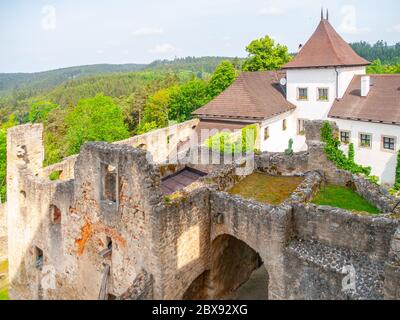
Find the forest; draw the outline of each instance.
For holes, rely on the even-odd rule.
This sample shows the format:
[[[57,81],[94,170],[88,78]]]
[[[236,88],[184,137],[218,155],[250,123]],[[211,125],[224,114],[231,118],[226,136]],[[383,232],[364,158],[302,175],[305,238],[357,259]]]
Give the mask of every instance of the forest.
[[[67,68],[34,74],[0,74],[0,195],[3,203],[6,199],[6,133],[8,128],[22,123],[44,123],[45,160],[44,166],[58,162],[64,157],[78,153],[82,144],[88,141],[105,141],[112,142],[190,119],[191,112],[210,101],[232,83],[241,71],[277,70],[293,57],[286,46],[277,43],[269,37],[265,36],[250,43],[246,48],[248,54],[247,58],[204,57],[198,58],[190,57],[156,61],[148,65],[101,65]],[[363,42],[350,44],[360,55],[373,62],[368,69],[368,73],[400,73],[400,43],[390,47],[383,41],[373,45]]]

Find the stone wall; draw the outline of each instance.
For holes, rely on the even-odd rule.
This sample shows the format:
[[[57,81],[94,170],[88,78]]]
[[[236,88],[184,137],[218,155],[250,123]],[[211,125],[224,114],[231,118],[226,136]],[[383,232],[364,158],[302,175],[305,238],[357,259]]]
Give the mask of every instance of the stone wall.
[[[1,261],[7,258],[7,250],[8,252],[7,243],[7,222],[5,210],[5,204],[0,204],[0,261]]]
[[[150,159],[151,147],[156,159],[172,151],[159,139],[169,130],[154,131],[146,154],[142,137],[115,144],[89,143],[83,146],[79,155],[47,168],[40,167],[43,161],[42,128],[39,124],[12,128],[8,135],[8,164],[7,181],[9,196],[7,210],[9,223],[11,298],[44,299],[94,299],[107,297],[119,299],[174,299],[219,296],[240,285],[262,261],[269,275],[268,291],[270,299],[366,299],[399,298],[400,277],[398,221],[384,216],[359,216],[343,210],[316,206],[307,203],[324,183],[335,183],[352,187],[388,214],[396,201],[378,187],[359,177],[337,169],[325,157],[322,144],[317,140],[321,123],[311,124],[313,141],[309,141],[309,151],[291,155],[266,153],[253,159],[241,159],[235,164],[201,164],[188,154],[184,163],[155,165]],[[252,169],[247,174],[258,171],[279,175],[303,175],[304,180],[290,197],[279,206],[273,206],[231,195],[225,192],[246,175],[237,173],[245,167]],[[161,195],[161,178],[182,169],[186,164],[209,174],[183,190],[166,198]],[[354,266],[358,278],[356,289],[343,292],[342,285],[346,274],[342,267]],[[196,121],[183,123],[183,133],[176,136],[178,140],[194,130]],[[49,181],[48,176],[53,170],[63,170],[65,180]],[[240,255],[236,250],[242,242],[246,245]],[[241,277],[233,277],[234,270],[241,270]],[[242,263],[232,262],[233,256],[237,260],[247,260]],[[132,148],[140,143],[140,148]]]
[[[170,159],[170,162],[175,162],[177,158],[179,150],[179,146],[189,141],[191,137],[195,134],[195,130],[199,122],[199,119],[193,119],[179,124],[156,130],[150,132],[145,134],[135,136],[122,141],[115,142],[115,144],[122,144],[140,148],[148,151],[155,163],[163,163]]]
[[[40,173],[40,176],[46,179],[48,179],[50,174],[54,172],[59,171],[60,173],[60,180],[67,180],[74,179],[74,171],[75,163],[77,159],[77,155],[76,155],[65,158],[62,162],[60,162],[49,166],[42,169]]]

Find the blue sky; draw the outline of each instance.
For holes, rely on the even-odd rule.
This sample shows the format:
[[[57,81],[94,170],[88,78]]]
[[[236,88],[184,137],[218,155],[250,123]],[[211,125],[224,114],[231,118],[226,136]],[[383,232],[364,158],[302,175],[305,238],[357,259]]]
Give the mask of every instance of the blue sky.
[[[318,24],[321,6],[329,8],[330,20],[333,25],[348,42],[363,40],[373,42],[382,39],[391,44],[400,41],[400,2],[396,0],[366,0],[362,1],[350,0],[218,0],[107,0],[46,0],[1,0],[0,5],[0,72],[33,72],[78,65],[102,63],[147,63],[157,59],[191,56],[246,56],[245,47],[251,40],[268,34],[279,42],[288,46],[291,51],[295,51],[299,43],[304,43]]]

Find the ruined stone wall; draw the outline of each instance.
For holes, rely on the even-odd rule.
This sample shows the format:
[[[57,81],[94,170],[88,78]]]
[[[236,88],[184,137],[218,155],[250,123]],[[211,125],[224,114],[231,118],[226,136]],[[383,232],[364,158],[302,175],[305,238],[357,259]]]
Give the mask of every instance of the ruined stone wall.
[[[392,238],[399,223],[395,220],[382,217],[376,217],[365,215],[358,215],[342,209],[319,206],[311,204],[296,204],[294,207],[294,225],[296,237],[306,240],[316,240],[329,246],[347,248],[351,250],[364,252],[372,259],[387,259],[391,244]]]
[[[313,140],[309,142],[309,151],[291,155],[267,153],[256,157],[254,163],[244,158],[236,164],[214,166],[194,161],[190,154],[185,163],[154,166],[144,150],[133,148],[125,143],[88,143],[83,146],[79,155],[47,168],[41,168],[43,159],[42,130],[41,125],[27,125],[11,129],[8,136],[8,167],[7,178],[9,201],[7,205],[9,231],[11,298],[48,299],[106,299],[109,295],[117,299],[179,299],[189,296],[211,278],[213,294],[222,294],[230,275],[218,278],[218,270],[232,271],[240,265],[233,264],[227,269],[217,260],[220,254],[230,257],[237,253],[227,252],[229,241],[213,247],[220,236],[229,235],[243,242],[250,248],[245,255],[248,260],[235,286],[239,285],[258,264],[257,257],[261,257],[269,276],[269,299],[315,299],[400,298],[399,222],[383,217],[358,216],[343,210],[306,204],[324,183],[335,183],[350,186],[389,213],[396,200],[364,179],[335,168],[325,157],[322,144],[317,141],[320,124],[312,124]],[[304,181],[281,206],[272,206],[230,195],[226,191],[246,175],[239,175],[237,171],[252,164],[251,170],[280,175],[304,175]],[[166,198],[161,195],[160,178],[182,169],[186,164],[210,174],[182,191]],[[343,266],[353,265],[359,276],[355,292],[342,292]],[[66,180],[50,181],[46,178],[53,170],[63,170]],[[186,122],[183,136],[194,130],[191,122]],[[38,248],[43,254],[42,266],[37,266]],[[169,153],[169,148],[164,145],[156,157]],[[54,282],[48,282],[47,274],[55,275]],[[154,142],[163,136],[155,131]],[[136,137],[127,144],[139,143]]]
[[[150,132],[145,134],[135,136],[122,141],[114,142],[117,144],[122,144],[141,148],[148,151],[152,156],[153,161],[156,163],[162,163],[167,161],[167,159],[176,159],[178,152],[178,146],[189,141],[189,140],[195,132],[196,127],[199,123],[199,119],[194,119],[179,124],[156,130]]]
[[[6,259],[7,255],[8,248],[7,247],[7,222],[5,210],[5,204],[0,204],[0,261]]]
[[[53,165],[48,166],[44,168],[40,171],[40,176],[46,179],[48,179],[50,174],[54,172],[59,171],[60,173],[60,180],[67,180],[74,179],[74,171],[75,163],[77,159],[78,155],[74,155],[66,158],[62,161]]]
[[[196,278],[209,268],[210,242],[210,226],[209,191],[205,188],[199,188],[187,195],[182,196],[169,203],[163,203],[153,209],[153,220],[154,231],[152,240],[157,246],[156,256],[158,257],[158,262],[159,270],[155,273],[154,296],[157,299],[182,299],[185,292]]]
[[[244,200],[237,196],[232,196],[226,193],[216,191],[211,193],[211,213],[214,222],[211,231],[211,239],[214,240],[219,236],[225,234],[231,235],[244,242],[259,254],[264,263],[269,275],[270,282],[269,287],[269,294],[272,299],[277,299],[284,298],[283,271],[283,265],[282,254],[289,236],[289,228],[291,208],[286,206],[275,207],[258,203],[257,202]],[[223,215],[223,223],[218,222],[222,220],[217,219],[219,215]]]

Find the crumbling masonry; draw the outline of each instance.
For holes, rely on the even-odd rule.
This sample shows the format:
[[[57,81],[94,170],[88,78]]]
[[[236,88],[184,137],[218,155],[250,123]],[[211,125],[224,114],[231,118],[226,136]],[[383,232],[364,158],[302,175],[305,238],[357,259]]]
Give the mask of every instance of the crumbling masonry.
[[[381,189],[362,178],[337,169],[326,158],[319,137],[320,122],[306,122],[308,151],[292,155],[266,153],[255,157],[253,170],[276,175],[302,175],[304,180],[294,193],[280,206],[272,206],[230,195],[226,191],[244,177],[237,172],[251,161],[245,158],[240,163],[222,165],[200,164],[192,159],[208,157],[207,151],[200,148],[187,151],[180,164],[163,163],[177,145],[186,142],[198,123],[195,119],[175,127],[173,135],[168,128],[114,144],[86,143],[79,154],[49,168],[42,168],[43,157],[42,126],[29,124],[9,129],[7,142],[8,232],[8,252],[10,271],[10,299],[202,299],[222,297],[244,283],[255,269],[263,263],[268,273],[268,299],[400,299],[400,233],[397,201]],[[355,214],[341,209],[315,206],[308,202],[325,182],[350,186],[385,213],[376,217]],[[208,174],[177,193],[166,197],[161,188],[164,178],[188,166]],[[52,171],[60,171],[60,181],[50,181],[48,177]],[[149,161],[148,153],[153,156],[154,162]]]

